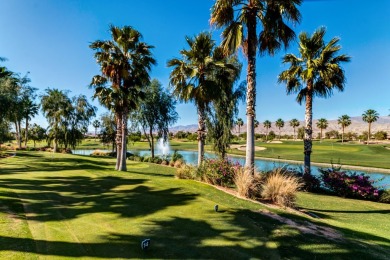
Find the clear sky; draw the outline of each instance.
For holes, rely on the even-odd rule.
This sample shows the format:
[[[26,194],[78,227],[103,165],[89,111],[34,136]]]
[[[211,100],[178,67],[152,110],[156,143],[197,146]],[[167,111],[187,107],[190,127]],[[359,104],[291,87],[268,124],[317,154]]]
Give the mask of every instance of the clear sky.
[[[145,42],[155,46],[153,53],[158,62],[152,71],[151,76],[161,81],[168,88],[170,68],[165,65],[167,60],[179,56],[179,50],[187,47],[183,38],[187,35],[192,36],[211,29],[209,24],[210,10],[214,0],[150,0],[146,1],[130,0],[0,0],[0,57],[6,57],[8,61],[1,64],[22,75],[29,71],[32,80],[31,85],[38,88],[41,94],[47,87],[70,90],[72,95],[84,94],[88,97],[92,97],[92,90],[87,88],[92,76],[99,74],[99,69],[88,46],[92,41],[109,39],[108,25],[113,24],[118,26],[131,25],[143,34]],[[321,25],[327,28],[327,40],[335,36],[341,37],[342,52],[351,56],[352,61],[344,66],[347,79],[345,91],[341,93],[337,92],[329,99],[314,99],[313,118],[335,119],[343,114],[358,116],[368,109],[375,109],[383,116],[388,115],[390,107],[390,0],[365,1],[361,0],[346,0],[314,1],[304,1],[300,9],[302,16],[302,22],[294,28],[297,34],[303,30],[311,33]],[[257,57],[257,119],[261,122],[267,119],[273,121],[280,117],[286,121],[293,118],[304,119],[304,107],[297,104],[293,95],[287,96],[283,85],[277,85],[277,76],[284,68],[281,64],[281,58],[286,52],[297,54],[296,42],[287,50],[282,50],[273,57]],[[176,125],[193,124],[197,122],[196,110],[194,104],[177,104],[177,110],[180,117]],[[239,116],[245,120],[245,104],[241,104]],[[220,42],[220,32],[213,31],[215,41]],[[98,115],[106,111],[95,100],[94,104],[99,107]],[[46,125],[41,115],[33,121]],[[242,79],[245,79],[246,64],[243,69]]]

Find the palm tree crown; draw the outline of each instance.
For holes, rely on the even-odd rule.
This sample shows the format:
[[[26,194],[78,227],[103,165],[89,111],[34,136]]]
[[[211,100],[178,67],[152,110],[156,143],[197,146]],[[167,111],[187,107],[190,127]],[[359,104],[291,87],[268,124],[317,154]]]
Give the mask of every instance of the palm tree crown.
[[[174,68],[170,74],[170,84],[173,88],[173,94],[181,100],[185,102],[193,101],[197,107],[198,113],[198,165],[200,165],[204,156],[204,151],[206,112],[211,102],[221,93],[220,89],[224,84],[219,84],[222,80],[216,78],[216,75],[230,77],[237,74],[241,67],[234,66],[235,61],[226,59],[222,53],[221,49],[216,47],[215,42],[211,39],[211,34],[203,32],[194,37],[185,37],[189,48],[180,50],[181,58],[175,58],[168,61],[167,65]],[[221,71],[226,71],[230,73],[221,73]]]
[[[350,61],[350,57],[344,54],[338,55],[342,47],[338,44],[339,38],[335,37],[325,44],[324,37],[326,31],[324,27],[317,29],[310,37],[306,32],[302,32],[299,36],[299,56],[292,54],[288,54],[283,57],[283,64],[289,64],[289,68],[281,73],[278,78],[278,82],[286,84],[287,94],[297,94],[297,100],[300,104],[304,101],[306,102],[305,117],[305,134],[304,138],[305,170],[305,174],[310,174],[310,155],[312,151],[312,103],[313,97],[330,97],[334,89],[343,91],[346,79],[341,63]]]
[[[379,117],[379,113],[376,111],[372,109],[367,109],[362,115],[362,119],[363,121],[368,123],[368,129],[367,146],[369,143],[369,141],[371,137],[371,125],[374,121],[375,123]]]
[[[338,118],[338,124],[341,125],[342,129],[342,144],[344,140],[344,132],[345,128],[349,126],[350,124],[351,126],[351,120],[349,116],[347,115],[343,115]]]
[[[248,60],[247,73],[246,113],[247,115],[247,137],[246,160],[245,166],[254,174],[254,129],[256,90],[256,55],[257,51],[264,54],[267,53],[272,55],[283,46],[287,47],[291,41],[295,38],[295,34],[291,28],[286,24],[286,21],[294,23],[300,21],[300,13],[296,7],[301,4],[301,0],[216,0],[212,8],[211,21],[217,28],[224,28],[222,35],[223,39],[221,44],[225,53],[234,53],[240,46]]]

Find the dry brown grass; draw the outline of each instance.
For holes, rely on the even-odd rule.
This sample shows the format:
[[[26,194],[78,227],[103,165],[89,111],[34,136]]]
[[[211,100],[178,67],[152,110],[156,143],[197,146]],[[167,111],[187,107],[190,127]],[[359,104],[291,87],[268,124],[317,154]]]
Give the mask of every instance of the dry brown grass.
[[[253,183],[254,178],[250,171],[246,168],[241,168],[236,174],[234,180],[235,185],[237,190],[238,195],[244,197],[249,198],[250,196],[251,187]]]
[[[278,168],[268,175],[263,185],[262,186],[262,190],[261,194],[263,199],[271,202],[278,205],[286,207],[293,207],[295,202],[296,196],[297,191],[302,187],[302,184],[298,178],[294,176],[286,174],[282,168]]]
[[[179,179],[194,179],[194,174],[196,170],[193,166],[183,164],[181,167],[176,170],[175,177]]]

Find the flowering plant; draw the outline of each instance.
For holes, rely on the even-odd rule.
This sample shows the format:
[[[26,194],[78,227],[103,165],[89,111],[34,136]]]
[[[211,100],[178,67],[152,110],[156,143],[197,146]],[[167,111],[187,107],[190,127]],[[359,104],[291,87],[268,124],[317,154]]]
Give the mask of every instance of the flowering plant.
[[[345,197],[349,197],[365,199],[374,200],[378,200],[380,195],[383,190],[382,187],[375,187],[374,183],[381,180],[370,180],[370,176],[363,174],[358,174],[354,172],[350,173],[345,171],[341,171],[336,169],[320,169],[321,177],[324,187],[335,193],[340,196]]]
[[[198,169],[198,174],[202,180],[210,183],[215,185],[226,186],[232,186],[234,183],[234,177],[236,173],[242,166],[237,162],[235,163],[228,159],[205,159],[202,164]]]

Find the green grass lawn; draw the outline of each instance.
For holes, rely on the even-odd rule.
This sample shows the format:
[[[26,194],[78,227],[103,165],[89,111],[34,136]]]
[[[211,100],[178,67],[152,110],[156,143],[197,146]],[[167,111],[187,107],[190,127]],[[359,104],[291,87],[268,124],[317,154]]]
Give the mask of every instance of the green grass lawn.
[[[75,259],[124,259],[135,258],[158,259],[354,259],[387,259],[390,254],[389,221],[390,205],[369,202],[349,200],[305,193],[298,194],[298,206],[321,217],[316,219],[279,210],[267,209],[259,204],[240,199],[204,184],[189,180],[174,180],[174,168],[129,161],[128,172],[113,172],[115,160],[106,158],[97,158],[40,152],[17,152],[16,157],[0,159],[0,259]],[[258,212],[268,210],[293,221],[301,227],[307,227],[309,222],[318,224],[322,229],[331,228],[342,238],[334,239],[317,234],[306,234],[302,231]],[[140,242],[146,238],[151,238],[151,248],[145,252],[140,249]],[[214,204],[219,204],[220,212],[214,212]]]

